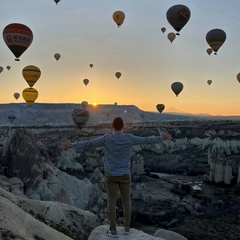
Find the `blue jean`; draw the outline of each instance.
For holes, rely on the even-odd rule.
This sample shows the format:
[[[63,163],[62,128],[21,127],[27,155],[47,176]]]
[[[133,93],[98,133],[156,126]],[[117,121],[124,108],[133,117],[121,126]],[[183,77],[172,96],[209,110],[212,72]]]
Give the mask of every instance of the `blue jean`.
[[[108,217],[110,225],[110,229],[112,230],[116,230],[116,211],[117,191],[119,187],[122,203],[123,204],[124,224],[125,227],[129,227],[131,220],[131,175],[130,173],[122,175],[123,176],[113,176],[108,173],[105,173],[105,182],[107,195],[108,211]]]

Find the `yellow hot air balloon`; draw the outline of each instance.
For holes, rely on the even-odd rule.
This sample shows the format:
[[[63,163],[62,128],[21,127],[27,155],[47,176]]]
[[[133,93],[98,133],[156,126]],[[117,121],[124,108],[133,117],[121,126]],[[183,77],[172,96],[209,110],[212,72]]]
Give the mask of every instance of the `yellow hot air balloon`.
[[[240,83],[240,72],[239,72],[236,77],[239,83]]]
[[[211,85],[212,84],[212,80],[207,80],[208,85]]]
[[[124,12],[120,11],[117,11],[113,13],[113,19],[118,26],[119,27],[122,25],[125,18],[125,16]]]
[[[172,32],[170,34],[169,32],[167,36],[169,40],[171,43],[172,43],[176,37],[176,34]]]
[[[226,39],[226,34],[223,30],[219,29],[213,29],[209,31],[206,35],[206,40],[209,45],[215,53],[214,53],[216,56],[218,49],[222,46]]]
[[[54,58],[58,61],[61,57],[62,56],[58,53],[55,53],[54,56]]]
[[[22,71],[22,74],[24,78],[27,82],[29,86],[29,87],[33,87],[33,85],[37,82],[41,75],[41,72],[39,68],[35,66],[31,65],[24,67]]]
[[[121,77],[121,73],[120,72],[116,72],[115,75],[118,79]]]
[[[33,103],[34,103],[38,96],[38,91],[36,89],[29,87],[31,88],[25,88],[22,93],[22,95],[24,99],[27,103],[28,106],[31,107]]]

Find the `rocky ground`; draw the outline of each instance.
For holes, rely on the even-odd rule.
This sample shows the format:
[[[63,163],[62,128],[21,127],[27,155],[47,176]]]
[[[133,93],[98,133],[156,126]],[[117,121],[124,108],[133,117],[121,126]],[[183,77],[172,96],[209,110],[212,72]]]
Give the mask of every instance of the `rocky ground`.
[[[183,181],[199,181],[202,177],[193,177],[177,175],[169,175],[165,174],[159,179],[155,179],[145,176],[140,180],[144,182],[146,192],[146,201],[141,200],[133,201],[133,220],[132,224],[134,228],[141,229],[147,233],[152,235],[157,229],[162,228],[174,231],[184,236],[190,240],[202,240],[203,238],[206,240],[235,240],[240,239],[240,196],[236,187],[232,188],[228,188],[221,186],[215,186],[207,183],[203,183],[202,186],[203,191],[197,195],[192,194],[188,189],[183,189],[181,193],[177,191],[176,187],[173,183],[173,179]]]

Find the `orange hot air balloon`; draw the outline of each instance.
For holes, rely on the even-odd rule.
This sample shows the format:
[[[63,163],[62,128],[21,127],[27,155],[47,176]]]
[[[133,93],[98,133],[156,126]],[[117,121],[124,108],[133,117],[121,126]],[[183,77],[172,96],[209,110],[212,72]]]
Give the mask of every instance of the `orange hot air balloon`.
[[[168,38],[171,43],[175,40],[176,36],[176,34],[172,32],[170,34],[169,32],[167,36]]]
[[[118,26],[119,27],[122,25],[125,18],[125,16],[124,12],[120,11],[117,11],[113,13],[113,19]]]
[[[27,103],[28,106],[31,107],[33,103],[34,103],[38,96],[38,91],[36,89],[32,88],[25,88],[22,93],[22,95],[24,99]]]
[[[178,4],[179,5],[175,5],[169,8],[166,14],[166,17],[170,25],[178,32],[177,35],[179,35],[180,30],[184,27],[189,20],[191,15],[191,13],[188,7],[184,5]]]
[[[171,88],[173,92],[174,92],[177,97],[183,89],[183,84],[180,82],[174,82],[173,84],[172,82]]]
[[[212,80],[207,80],[208,85],[211,85],[212,84]]]
[[[16,58],[15,61],[19,61],[19,57],[23,54],[31,44],[33,39],[33,34],[30,28],[22,24],[18,23],[13,23],[6,26],[3,31],[3,38],[5,42],[8,47],[12,52]]]
[[[85,85],[86,87],[88,85],[89,81],[88,79],[84,79],[83,82]]]
[[[61,57],[62,56],[58,53],[55,53],[54,56],[54,58],[58,61]]]
[[[120,78],[122,74],[120,72],[116,72],[115,75],[118,79]]]

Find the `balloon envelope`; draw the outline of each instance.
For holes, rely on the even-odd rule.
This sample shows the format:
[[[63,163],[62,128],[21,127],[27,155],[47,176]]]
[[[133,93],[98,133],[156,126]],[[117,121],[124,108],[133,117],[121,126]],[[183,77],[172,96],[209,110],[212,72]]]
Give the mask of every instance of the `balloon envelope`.
[[[82,103],[81,104],[84,109],[86,109],[88,106],[88,102],[86,101],[82,101]]]
[[[16,118],[17,117],[13,114],[9,114],[8,117],[8,119],[12,124]]]
[[[61,1],[59,0],[54,0],[56,4]]]
[[[80,129],[86,124],[89,118],[89,113],[86,109],[80,108],[76,109],[74,109],[72,113],[72,118],[77,127]]]
[[[172,43],[176,37],[176,34],[172,32],[170,34],[169,32],[167,36],[169,40],[171,43]]]
[[[12,68],[9,66],[6,67],[8,71],[9,70]]]
[[[215,55],[221,46],[222,46],[226,39],[226,34],[223,30],[219,29],[213,29],[209,31],[206,35],[206,40],[209,45],[215,53]]]
[[[0,74],[4,69],[4,68],[0,66]]]
[[[210,55],[211,54],[213,50],[211,49],[213,48],[209,48],[205,51]]]
[[[58,61],[60,59],[61,55],[59,53],[55,53],[54,56],[54,58]]]
[[[93,65],[93,64],[89,64],[89,65],[92,69]]]
[[[115,75],[118,79],[121,77],[121,73],[120,72],[116,72]]]
[[[13,94],[16,100],[20,97],[20,94],[17,92]]]
[[[12,52],[16,58],[17,59],[14,60],[19,61],[19,58],[26,50],[31,44],[33,39],[33,34],[30,28],[22,24],[18,23],[13,23],[6,26],[3,31],[3,38],[5,42],[8,47]]]
[[[172,91],[176,94],[177,97],[182,90],[183,90],[183,84],[180,82],[175,82],[173,83],[172,83],[171,87]]]
[[[236,77],[237,77],[238,82],[240,83],[240,72],[239,72]]]
[[[175,5],[169,8],[166,14],[166,17],[170,25],[178,32],[184,27],[189,20],[191,15],[190,9],[187,6],[179,4],[177,5]]]
[[[120,11],[117,11],[113,13],[113,19],[118,26],[119,27],[122,25],[125,18],[125,16],[124,12]]]
[[[207,80],[208,85],[211,85],[212,84],[212,80]]]
[[[34,87],[32,86],[37,82],[41,75],[41,72],[39,68],[35,66],[31,65],[27,65],[29,66],[24,67],[22,71],[22,74],[24,78],[27,82],[30,87]]]
[[[166,29],[165,27],[162,27],[161,30],[163,33],[167,30]]]
[[[31,107],[33,103],[34,103],[38,96],[38,91],[36,89],[32,88],[25,88],[22,93],[22,95],[24,99],[27,103],[28,106]]]
[[[85,85],[86,87],[88,85],[89,81],[88,79],[84,79],[83,82]]]
[[[161,113],[162,113],[165,108],[165,105],[163,104],[157,104],[156,107],[160,114]]]

